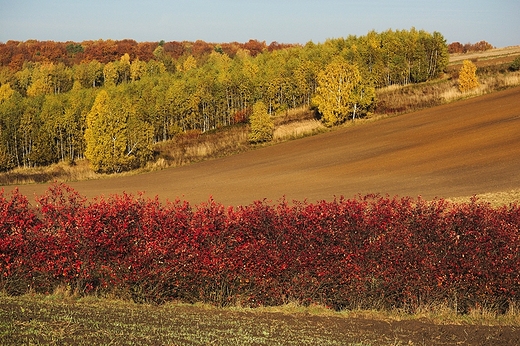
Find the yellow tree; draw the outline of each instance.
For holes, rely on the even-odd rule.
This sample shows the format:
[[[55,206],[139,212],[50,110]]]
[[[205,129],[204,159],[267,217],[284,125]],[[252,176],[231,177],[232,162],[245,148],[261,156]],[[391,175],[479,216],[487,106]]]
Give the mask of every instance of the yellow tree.
[[[256,143],[257,142],[262,142],[271,141],[273,137],[274,125],[273,121],[270,116],[268,112],[267,107],[262,101],[257,101],[253,106],[253,111],[250,117],[250,129],[248,138],[250,142]]]
[[[312,101],[317,107],[322,116],[322,120],[326,126],[332,126],[337,125],[345,121],[353,109],[353,103],[351,98],[351,94],[361,81],[361,77],[357,67],[349,63],[342,58],[338,57],[326,66],[324,70],[319,72],[317,78],[318,85],[316,89],[316,94]]]
[[[121,82],[128,82],[130,78],[131,65],[130,61],[130,57],[128,53],[125,53],[120,59],[119,63],[117,65],[119,75]]]
[[[87,63],[83,63],[74,66],[74,80],[80,82],[82,87],[87,88],[91,87],[93,88],[102,84],[103,78],[103,73],[104,67],[101,63],[96,60],[93,60]]]
[[[15,91],[11,88],[10,83],[7,83],[0,86],[0,102],[2,102],[8,100],[13,96],[14,92]]]
[[[476,75],[476,66],[472,62],[468,60],[464,60],[461,68],[459,72],[459,76],[458,83],[460,92],[466,92],[475,88],[479,86],[478,79]]]
[[[180,63],[176,66],[177,70],[181,72],[186,72],[196,68],[197,66],[197,60],[191,55],[189,55],[184,61],[182,64]]]
[[[114,62],[109,62],[104,66],[103,71],[103,75],[104,85],[107,86],[114,86],[118,83],[119,77],[117,66],[118,65]]]
[[[368,112],[372,109],[376,96],[375,87],[367,84],[361,83],[354,88],[349,97],[349,101],[352,106],[352,120],[356,120],[356,117],[361,117],[366,116]]]
[[[138,58],[133,61],[132,62],[130,66],[130,78],[132,82],[141,79],[145,74],[147,65],[146,62],[142,61],[141,62]]]
[[[103,172],[110,173],[119,172],[127,168],[128,163],[128,159],[125,154],[127,146],[127,114],[121,104],[109,96],[106,90],[101,90],[97,96],[91,110],[87,115],[85,135],[86,147],[85,156],[90,162],[92,168],[97,172]]]

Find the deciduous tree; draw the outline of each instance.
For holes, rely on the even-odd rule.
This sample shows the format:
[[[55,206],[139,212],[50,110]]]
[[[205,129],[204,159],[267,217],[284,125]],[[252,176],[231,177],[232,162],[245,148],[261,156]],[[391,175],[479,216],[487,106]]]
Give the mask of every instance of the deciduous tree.
[[[253,106],[253,111],[250,117],[250,129],[248,137],[249,141],[254,143],[271,141],[273,137],[274,124],[272,119],[267,110],[267,106],[261,101],[257,101]]]
[[[87,117],[87,127],[85,131],[86,149],[85,156],[90,162],[92,168],[97,172],[113,173],[122,171],[127,167],[128,161],[126,156],[127,142],[127,114],[120,103],[110,97],[107,91],[101,90],[97,96],[93,106]]]
[[[476,75],[476,66],[472,62],[468,60],[464,60],[461,68],[459,72],[459,76],[458,83],[460,92],[466,92],[475,88],[479,86],[478,79]]]
[[[360,83],[361,79],[359,72],[356,66],[347,62],[342,58],[338,57],[326,66],[325,69],[318,74],[318,86],[316,91],[316,95],[313,100],[322,116],[322,120],[326,126],[332,126],[337,125],[345,121],[353,109],[351,94]]]

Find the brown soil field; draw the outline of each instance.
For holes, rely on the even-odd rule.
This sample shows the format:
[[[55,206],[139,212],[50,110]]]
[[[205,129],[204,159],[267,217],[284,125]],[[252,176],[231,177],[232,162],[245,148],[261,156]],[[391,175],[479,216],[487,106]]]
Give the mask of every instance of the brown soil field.
[[[265,199],[274,202],[285,196],[286,200],[330,200],[337,196],[351,197],[372,193],[414,197],[421,196],[426,199],[445,198],[520,189],[520,87],[374,122],[345,127],[331,132],[262,148],[232,156],[140,175],[68,183],[75,190],[88,197],[126,193],[145,192],[145,196],[171,200],[180,199],[196,204],[206,201],[212,196],[215,201],[228,205],[242,205]],[[49,184],[20,185],[19,190],[29,197],[43,194]]]

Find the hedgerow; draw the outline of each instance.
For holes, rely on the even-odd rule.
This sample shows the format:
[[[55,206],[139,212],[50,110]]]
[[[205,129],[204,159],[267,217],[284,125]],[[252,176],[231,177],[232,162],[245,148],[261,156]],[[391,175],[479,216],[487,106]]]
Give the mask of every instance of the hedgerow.
[[[412,310],[424,304],[447,302],[463,312],[477,305],[493,306],[503,311],[520,298],[520,209],[517,203],[501,207],[493,207],[474,198],[469,203],[452,203],[442,199],[429,200],[371,195],[314,202],[280,200],[276,204],[258,200],[247,206],[227,207],[213,200],[193,206],[186,201],[162,202],[158,199],[124,194],[89,201],[66,185],[54,184],[33,205],[16,190],[0,194],[0,289],[10,294],[21,294],[30,291],[47,293],[62,285],[83,294],[117,293],[131,296],[135,301],[160,303],[168,301],[201,302],[219,305],[267,306],[295,302],[302,304],[322,304],[335,309],[354,308],[401,308]]]

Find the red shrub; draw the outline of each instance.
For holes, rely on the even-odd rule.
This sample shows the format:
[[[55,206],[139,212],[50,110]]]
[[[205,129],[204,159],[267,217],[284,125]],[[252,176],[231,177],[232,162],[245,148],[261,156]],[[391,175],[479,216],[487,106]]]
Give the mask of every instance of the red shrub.
[[[17,189],[12,192],[10,197],[6,197],[3,190],[0,191],[0,289],[3,289],[10,293],[17,294],[25,292],[28,287],[31,261],[27,256],[31,232],[38,229],[39,225],[36,217],[29,205],[27,198],[21,195]]]
[[[226,207],[211,199],[193,208],[186,202],[162,203],[158,200],[124,194],[90,202],[65,185],[53,185],[44,196],[38,197],[36,209],[30,208],[28,201],[15,190],[9,199],[0,194],[0,251],[1,287],[13,293],[21,293],[30,288],[47,293],[58,285],[67,285],[82,292],[106,290],[128,293],[137,301],[162,302],[175,299],[190,302],[205,302],[221,305],[239,303],[250,306],[276,305],[295,300],[303,304],[319,303],[338,309],[361,306],[401,307],[412,310],[421,305],[439,301],[452,302],[462,313],[475,304],[491,304],[505,311],[510,301],[518,301],[520,293],[520,208],[516,204],[496,209],[475,199],[469,203],[455,204],[442,200],[429,201],[407,198],[392,198],[372,195],[312,203],[282,200],[275,204],[257,201],[247,206]]]

